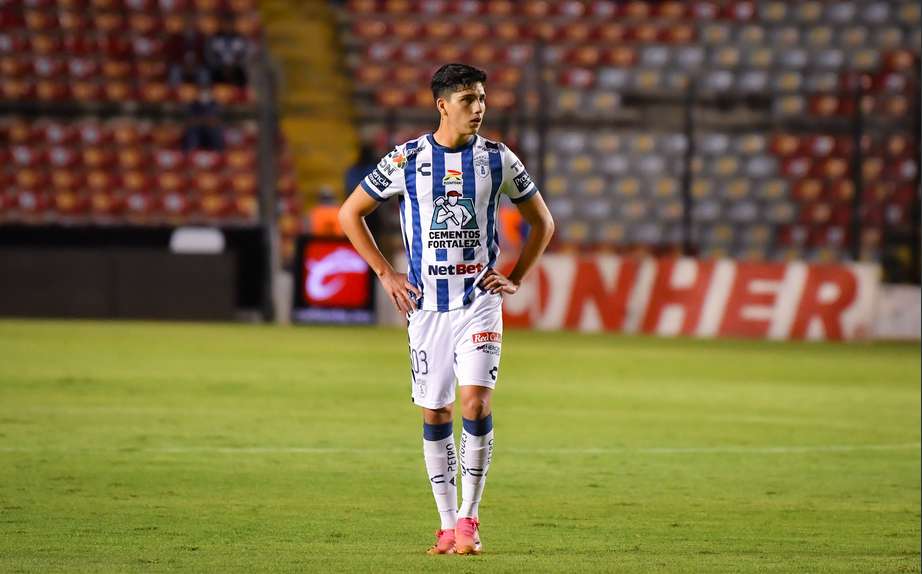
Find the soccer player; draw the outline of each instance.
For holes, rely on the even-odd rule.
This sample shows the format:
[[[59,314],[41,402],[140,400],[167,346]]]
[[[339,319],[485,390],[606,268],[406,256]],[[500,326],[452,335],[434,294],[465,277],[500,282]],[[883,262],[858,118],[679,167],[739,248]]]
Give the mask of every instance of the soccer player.
[[[478,510],[492,457],[494,440],[491,396],[497,382],[502,344],[502,297],[515,293],[550,241],[554,228],[553,220],[536,186],[515,154],[504,145],[477,135],[484,119],[486,73],[464,64],[447,64],[432,76],[431,87],[440,119],[437,131],[396,146],[345,200],[339,215],[344,232],[373,270],[398,311],[407,314],[413,402],[423,409],[423,458],[442,523],[429,554],[478,554],[481,550]],[[363,219],[391,196],[398,196],[408,273],[396,272],[379,250]],[[531,227],[513,270],[506,276],[495,269],[499,252],[497,214],[501,194],[508,196]],[[456,377],[459,384],[463,428],[457,453],[452,433]],[[460,461],[462,500],[459,512],[455,477]]]

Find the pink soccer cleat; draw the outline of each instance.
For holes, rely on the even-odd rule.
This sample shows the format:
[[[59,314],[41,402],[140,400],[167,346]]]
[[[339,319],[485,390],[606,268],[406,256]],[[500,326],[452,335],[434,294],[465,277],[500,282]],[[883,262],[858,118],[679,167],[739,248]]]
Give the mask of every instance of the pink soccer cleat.
[[[479,535],[479,520],[475,518],[459,518],[456,525],[454,539],[455,539],[454,548],[455,553],[463,555],[477,555],[481,553],[482,547]]]
[[[454,553],[455,537],[455,531],[452,529],[444,529],[436,531],[437,543],[427,550],[427,554],[431,555],[448,554]]]

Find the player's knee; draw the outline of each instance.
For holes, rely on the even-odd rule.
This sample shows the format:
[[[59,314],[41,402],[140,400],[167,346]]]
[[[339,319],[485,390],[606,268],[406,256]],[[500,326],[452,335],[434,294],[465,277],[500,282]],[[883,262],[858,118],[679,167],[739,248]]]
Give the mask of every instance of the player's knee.
[[[423,408],[423,414],[424,422],[428,424],[442,424],[453,421],[453,405],[446,405],[446,406],[436,409]]]
[[[470,397],[466,397],[463,401],[463,417],[471,420],[480,420],[490,414],[490,401],[488,397],[478,396],[474,396]]]

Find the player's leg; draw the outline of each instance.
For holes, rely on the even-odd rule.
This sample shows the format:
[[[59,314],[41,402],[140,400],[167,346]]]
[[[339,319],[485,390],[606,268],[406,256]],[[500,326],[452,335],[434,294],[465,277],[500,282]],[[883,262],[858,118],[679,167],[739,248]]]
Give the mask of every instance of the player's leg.
[[[461,387],[463,428],[460,446],[462,477],[462,502],[458,518],[479,518],[479,507],[493,453],[493,421],[490,403],[493,389],[484,386],[466,385]]]
[[[423,452],[427,475],[440,517],[440,527],[436,533],[436,544],[427,551],[431,554],[441,554],[453,551],[454,541],[454,531],[457,515],[457,495],[456,480],[457,458],[453,434],[452,417],[454,398],[454,376],[452,360],[446,359],[441,351],[447,343],[442,340],[451,334],[443,332],[451,325],[441,313],[418,311],[411,315],[408,330],[409,335],[413,401],[423,409]]]
[[[453,435],[452,405],[448,405],[438,409],[423,409],[423,449],[427,474],[440,518],[440,527],[436,534],[436,543],[427,551],[430,555],[453,553],[455,540],[454,531],[457,519],[457,489],[456,485],[457,457]]]
[[[494,439],[491,399],[498,375],[502,336],[501,297],[497,295],[481,295],[470,307],[456,351],[456,372],[461,388],[460,392],[463,427],[459,453],[461,467],[462,501],[455,533],[455,549],[458,554],[478,554],[481,549],[479,533],[479,508],[492,459]]]

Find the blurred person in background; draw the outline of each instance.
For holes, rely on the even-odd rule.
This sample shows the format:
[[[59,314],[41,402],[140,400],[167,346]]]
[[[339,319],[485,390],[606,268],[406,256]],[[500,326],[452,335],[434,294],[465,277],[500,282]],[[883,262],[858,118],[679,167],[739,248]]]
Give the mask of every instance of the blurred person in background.
[[[232,16],[226,16],[221,19],[219,30],[212,37],[207,40],[205,52],[205,59],[214,82],[242,87],[247,86],[247,79],[246,66],[250,51],[249,41],[237,32],[234,25],[234,20]]]
[[[223,132],[221,121],[220,106],[214,99],[209,89],[199,89],[198,97],[188,105],[186,112],[186,127],[182,139],[183,150],[187,152],[197,150],[220,151],[224,149]]]
[[[199,31],[192,16],[188,16],[185,21],[183,32],[169,36],[165,44],[164,53],[168,68],[168,78],[171,86],[175,86],[181,83],[192,83],[202,86],[210,84],[210,74],[205,64],[204,56],[206,41],[206,36]]]
[[[447,64],[434,73],[430,86],[441,121],[436,131],[400,145],[390,152],[350,195],[339,212],[345,234],[374,271],[397,309],[408,316],[412,398],[423,414],[423,451],[428,477],[441,522],[429,554],[479,554],[482,548],[479,532],[479,507],[492,458],[494,434],[491,401],[498,375],[502,338],[502,296],[514,293],[549,244],[554,228],[552,216],[522,163],[507,146],[478,136],[486,108],[485,72],[463,64]],[[409,261],[409,274],[398,273],[381,253],[363,219],[393,195],[399,198],[404,243]],[[509,197],[532,228],[522,247],[518,261],[507,277],[495,269],[499,253],[496,218],[501,193]],[[457,455],[453,435],[455,377],[460,386],[463,429]],[[459,510],[455,476],[460,462],[463,501]]]
[[[345,189],[347,194],[358,188],[362,180],[376,168],[378,154],[375,151],[374,147],[369,142],[363,142],[360,147],[358,156],[354,164],[348,168],[345,174]],[[380,238],[383,231],[382,210],[377,210],[366,216],[365,221],[373,236]],[[389,255],[385,249],[384,253]]]
[[[520,250],[523,242],[528,233],[528,225],[519,210],[510,205],[504,205],[499,208],[500,234],[501,248],[515,253]]]
[[[317,202],[310,211],[310,233],[315,236],[322,237],[338,237],[343,235],[343,231],[338,218],[339,204],[332,189],[328,186],[322,186],[318,193]]]

